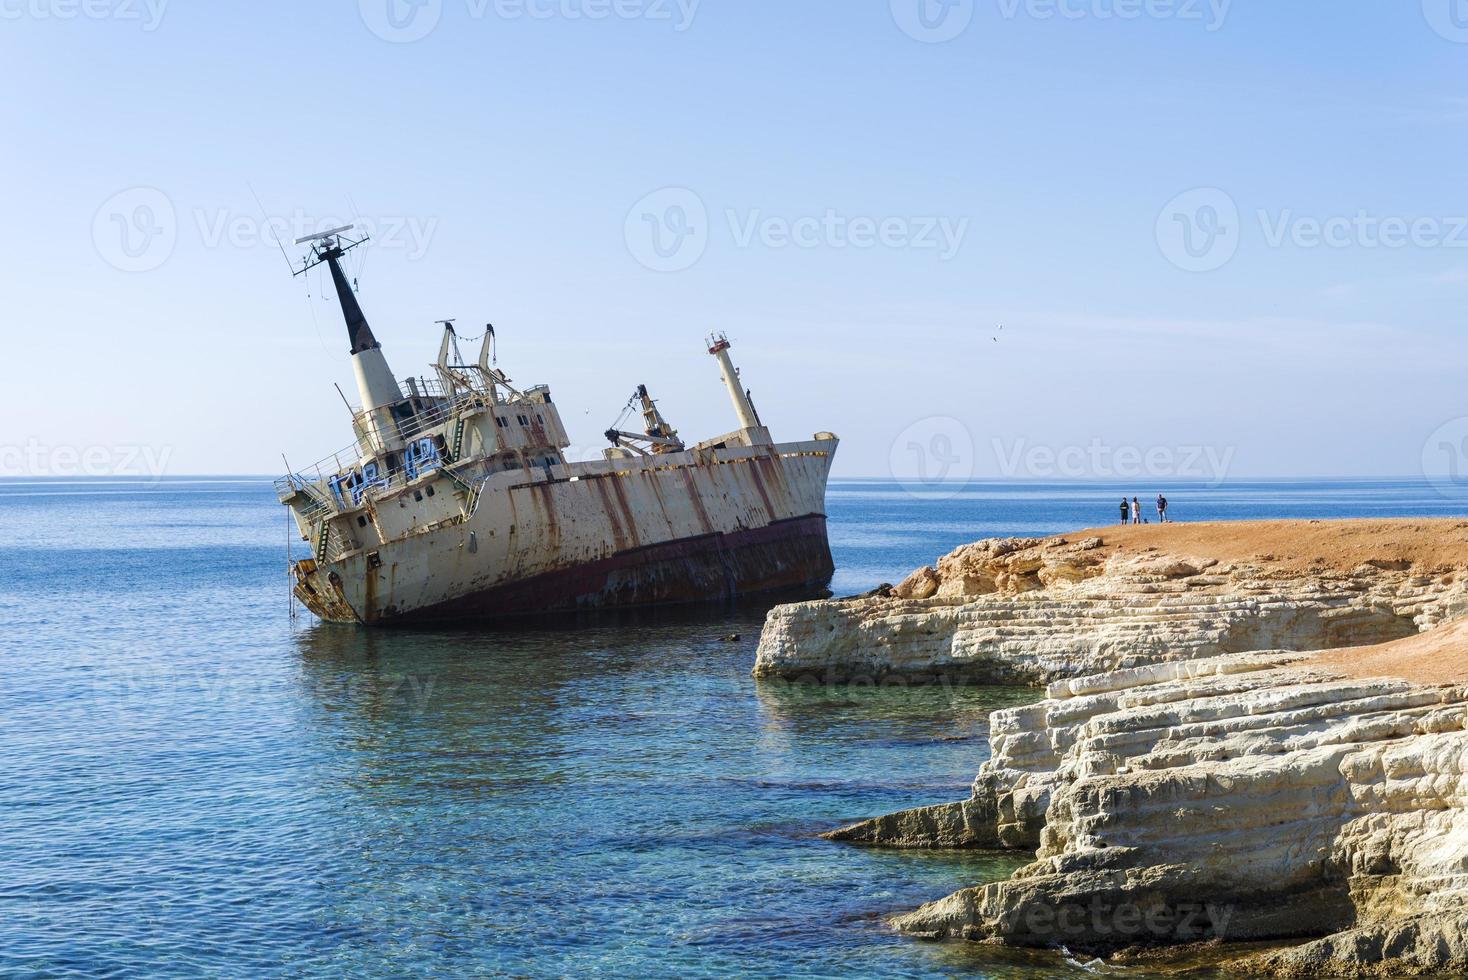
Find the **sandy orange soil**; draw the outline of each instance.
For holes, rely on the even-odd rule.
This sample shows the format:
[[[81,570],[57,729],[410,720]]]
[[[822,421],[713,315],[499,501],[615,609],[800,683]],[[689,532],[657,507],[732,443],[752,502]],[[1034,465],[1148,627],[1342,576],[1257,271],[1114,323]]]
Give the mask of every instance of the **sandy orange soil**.
[[[1366,563],[1436,574],[1462,569],[1468,574],[1468,518],[1420,519],[1388,519],[1176,523],[1103,527],[1065,535],[1069,541],[1096,535],[1110,552],[1141,555],[1153,549],[1180,557],[1214,558],[1224,563],[1262,563],[1283,573],[1349,572]]]
[[[1468,519],[1451,518],[1181,523],[1118,526],[1094,529],[1065,537],[1070,540],[1093,535],[1101,538],[1111,553],[1143,555],[1154,549],[1178,557],[1214,558],[1224,563],[1245,562],[1260,564],[1284,574],[1348,573],[1366,563],[1445,578],[1468,573]],[[1416,636],[1379,645],[1331,650],[1315,654],[1314,664],[1354,678],[1395,677],[1422,684],[1468,684],[1468,618]]]
[[[1425,685],[1468,684],[1468,620],[1457,620],[1425,633],[1379,645],[1336,649],[1315,654],[1312,664],[1355,678],[1394,677]]]

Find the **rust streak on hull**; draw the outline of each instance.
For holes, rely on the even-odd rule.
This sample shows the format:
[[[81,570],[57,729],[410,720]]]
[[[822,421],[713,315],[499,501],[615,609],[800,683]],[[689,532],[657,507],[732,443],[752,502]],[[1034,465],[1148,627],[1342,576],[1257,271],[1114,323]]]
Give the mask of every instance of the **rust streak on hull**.
[[[631,545],[634,549],[641,547],[642,543],[637,532],[637,520],[628,502],[624,487],[624,481],[620,479],[611,479],[610,483],[623,523],[631,537]]]
[[[697,485],[690,470],[684,468],[682,475],[689,499],[703,529],[709,532],[713,532],[713,524],[704,505]]]
[[[383,625],[716,600],[743,594],[825,584],[833,571],[825,534],[824,489],[835,439],[818,439],[759,451],[737,446],[649,459],[616,458],[600,464],[574,464],[552,472],[504,471],[476,483],[471,510],[460,515],[456,498],[440,489],[455,513],[428,525],[419,514],[438,505],[434,491],[396,495],[397,505],[378,510],[380,521],[396,521],[397,536],[377,543],[368,529],[358,535],[349,518],[340,519],[319,547],[330,560],[298,566],[298,595],[314,614],[329,621]]]
[[[757,458],[752,460],[749,469],[750,475],[763,504],[765,514],[772,517],[778,512],[772,501],[761,473],[762,468],[771,467],[768,458]]]
[[[824,515],[809,515],[755,529],[696,537],[631,549],[602,560],[544,574],[456,598],[440,604],[376,621],[381,625],[407,625],[460,620],[505,618],[554,612],[688,603],[782,589],[825,586],[835,570],[827,541]]]

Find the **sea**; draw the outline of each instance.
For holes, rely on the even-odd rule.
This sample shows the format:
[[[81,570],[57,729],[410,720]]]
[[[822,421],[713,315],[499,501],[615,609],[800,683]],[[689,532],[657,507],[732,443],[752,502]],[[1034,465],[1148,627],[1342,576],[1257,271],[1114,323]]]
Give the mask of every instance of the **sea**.
[[[40,976],[525,977],[607,976],[986,977],[1154,976],[1157,968],[1110,967],[1066,954],[906,939],[887,927],[889,917],[964,887],[1002,878],[1027,862],[1023,854],[882,852],[826,842],[818,833],[854,819],[963,797],[986,756],[989,712],[1036,699],[1034,689],[825,687],[754,681],[751,675],[765,602],[519,627],[378,632],[317,623],[288,601],[286,561],[292,535],[266,478],[0,480],[0,623],[5,639],[0,698],[0,974]],[[889,481],[833,481],[827,501],[837,594],[866,592],[979,537],[1043,535],[1116,522],[1118,499],[1136,488],[1102,483],[976,483],[915,490]],[[1175,520],[1457,515],[1468,507],[1421,480],[1332,480],[1169,487]]]

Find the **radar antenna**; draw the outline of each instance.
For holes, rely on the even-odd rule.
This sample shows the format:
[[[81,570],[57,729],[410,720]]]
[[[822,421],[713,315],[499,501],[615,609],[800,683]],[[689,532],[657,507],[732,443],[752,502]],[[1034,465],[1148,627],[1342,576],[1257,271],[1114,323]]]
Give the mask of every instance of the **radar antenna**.
[[[342,310],[351,343],[351,354],[355,355],[367,350],[380,347],[357,300],[355,292],[341,268],[340,259],[348,252],[369,240],[369,235],[355,240],[346,237],[344,233],[353,230],[354,225],[347,225],[296,239],[295,245],[310,244],[308,255],[302,260],[301,268],[293,273],[298,276],[324,263],[329,265],[333,282]]]
[[[294,241],[294,244],[298,246],[310,242],[323,240],[340,236],[344,232],[349,231],[354,229],[356,225],[350,224],[349,225],[341,226],[325,231],[299,238]]]

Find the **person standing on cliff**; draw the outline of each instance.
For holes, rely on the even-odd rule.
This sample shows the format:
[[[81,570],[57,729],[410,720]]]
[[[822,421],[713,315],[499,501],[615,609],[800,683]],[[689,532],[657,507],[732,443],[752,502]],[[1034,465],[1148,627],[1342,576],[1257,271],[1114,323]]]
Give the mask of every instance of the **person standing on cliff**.
[[[1128,523],[1130,511],[1130,507],[1129,503],[1125,497],[1123,497],[1120,504],[1121,522],[1124,525]]]
[[[1130,509],[1132,521],[1132,524],[1142,524],[1139,498],[1134,496],[1131,501]]]
[[[1157,509],[1159,517],[1159,523],[1168,523],[1167,511],[1168,502],[1164,495],[1159,494],[1157,501]]]

